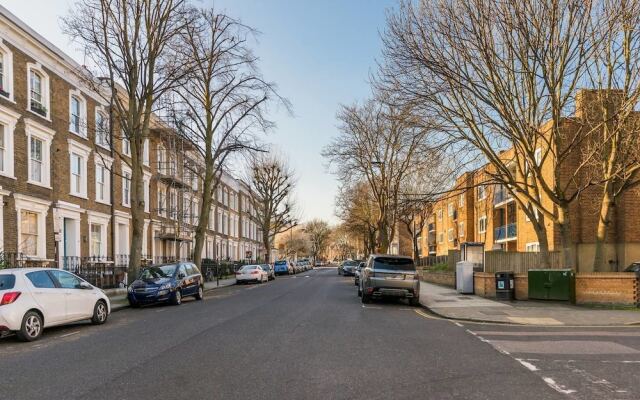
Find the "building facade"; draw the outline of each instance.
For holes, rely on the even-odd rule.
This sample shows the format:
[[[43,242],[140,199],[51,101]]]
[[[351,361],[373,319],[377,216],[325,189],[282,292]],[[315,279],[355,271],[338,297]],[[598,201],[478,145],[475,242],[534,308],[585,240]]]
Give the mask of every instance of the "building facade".
[[[82,67],[0,5],[0,248],[6,262],[21,262],[31,265],[53,265],[70,269],[87,258],[125,266],[128,261],[131,239],[131,191],[130,146],[125,138],[116,139],[108,125],[109,111],[103,96],[87,87],[78,73]],[[196,151],[155,118],[150,135],[144,145],[144,190],[145,218],[142,254],[149,263],[192,258],[195,227],[198,221],[201,184],[197,173],[203,166]],[[232,260],[257,259],[262,252],[254,213],[240,211],[244,203],[251,204],[251,191],[240,181],[226,172],[221,180],[212,211],[203,253],[206,258]]]

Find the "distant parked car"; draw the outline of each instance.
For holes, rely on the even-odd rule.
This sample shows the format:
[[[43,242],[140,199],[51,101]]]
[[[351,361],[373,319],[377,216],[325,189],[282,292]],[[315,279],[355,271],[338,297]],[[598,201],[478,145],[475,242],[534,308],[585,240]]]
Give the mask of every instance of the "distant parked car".
[[[369,303],[372,299],[384,297],[390,297],[407,298],[411,305],[419,305],[419,277],[416,271],[412,257],[389,255],[371,255],[368,259],[365,266],[360,272],[360,284],[358,292],[362,299],[362,303]]]
[[[340,267],[339,272],[340,274],[340,271],[342,275],[347,276],[354,276],[355,274],[355,268],[359,265],[362,260],[347,260],[342,263],[341,269]]]
[[[275,261],[274,266],[274,271],[276,275],[284,275],[288,274],[290,275],[294,273],[293,267],[289,261],[285,260],[278,260],[280,261]]]
[[[262,283],[268,281],[268,273],[259,265],[246,265],[236,272],[236,283],[238,284],[251,282]]]
[[[193,296],[198,300],[202,300],[204,291],[204,279],[195,264],[187,262],[155,265],[144,268],[137,279],[129,285],[128,294],[128,300],[130,305],[135,308],[143,305],[164,302],[168,302],[175,305],[180,305],[184,297]]]
[[[631,272],[640,273],[640,261],[636,261],[638,262],[634,262],[627,267],[625,268],[624,272]]]
[[[267,272],[268,280],[274,280],[275,278],[275,272],[273,266],[272,266],[269,264],[261,264],[262,269],[266,271]]]
[[[33,341],[40,337],[44,328],[90,319],[93,324],[101,324],[105,323],[111,311],[110,301],[103,291],[95,287],[76,275],[63,270],[44,268],[26,268],[22,269],[8,269],[0,270],[0,333],[13,330],[21,341]]]
[[[358,266],[355,267],[354,272],[354,282],[355,286],[358,286],[359,284],[359,280],[361,271],[365,266],[366,265],[365,262],[360,262]]]

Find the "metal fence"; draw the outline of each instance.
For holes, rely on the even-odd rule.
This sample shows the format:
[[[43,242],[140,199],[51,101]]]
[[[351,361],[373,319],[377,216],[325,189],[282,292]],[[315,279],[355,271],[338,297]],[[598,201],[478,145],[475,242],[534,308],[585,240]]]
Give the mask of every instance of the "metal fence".
[[[539,252],[515,252],[493,251],[485,251],[485,259],[484,272],[495,272],[512,271],[515,273],[526,273],[531,269],[536,269],[541,267],[541,256]],[[550,268],[564,268],[563,256],[561,252],[550,252],[551,265]]]
[[[233,275],[245,264],[241,262],[219,261],[211,259],[202,259],[201,267],[201,271],[206,281],[212,281],[226,276]]]
[[[461,254],[459,250],[449,250],[447,255],[431,256],[423,257],[419,259],[418,266],[427,268],[445,264],[447,265],[447,270],[454,271],[456,263],[460,261],[461,257]]]

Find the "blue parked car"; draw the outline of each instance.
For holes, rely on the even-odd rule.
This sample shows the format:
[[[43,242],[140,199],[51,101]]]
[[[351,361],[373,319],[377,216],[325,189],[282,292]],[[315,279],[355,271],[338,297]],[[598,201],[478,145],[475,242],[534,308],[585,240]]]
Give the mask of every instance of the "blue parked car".
[[[279,261],[275,261],[274,266],[274,270],[276,275],[291,274],[293,273],[293,268],[287,260],[281,260]]]
[[[185,296],[194,296],[198,300],[202,300],[204,288],[204,280],[199,270],[193,263],[185,262],[151,266],[142,269],[139,278],[132,282],[128,289],[128,300],[131,307],[138,307],[142,305],[160,302],[168,302],[175,305],[181,304],[182,300]]]

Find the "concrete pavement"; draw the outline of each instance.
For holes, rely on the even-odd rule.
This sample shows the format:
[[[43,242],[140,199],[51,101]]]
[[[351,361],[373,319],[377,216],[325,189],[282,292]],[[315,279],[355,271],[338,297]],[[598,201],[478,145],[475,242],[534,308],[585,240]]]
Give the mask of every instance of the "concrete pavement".
[[[473,295],[460,294],[456,290],[422,281],[421,283],[420,300],[421,304],[437,315],[452,319],[472,321],[544,326],[603,326],[640,325],[640,310],[605,310],[574,306],[567,303],[536,301],[520,301],[508,302],[496,301]]]

